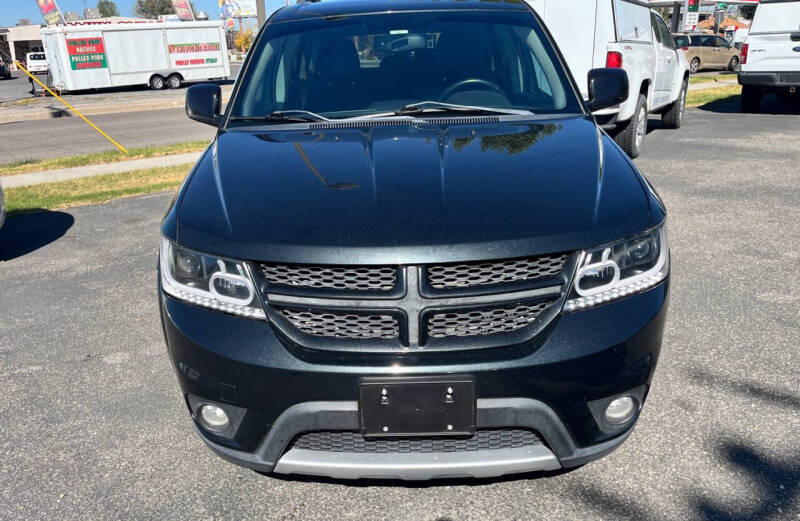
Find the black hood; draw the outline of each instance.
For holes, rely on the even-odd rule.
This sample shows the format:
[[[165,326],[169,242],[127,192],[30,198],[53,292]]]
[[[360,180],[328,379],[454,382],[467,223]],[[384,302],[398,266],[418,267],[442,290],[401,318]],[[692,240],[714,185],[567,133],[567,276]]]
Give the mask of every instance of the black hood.
[[[651,223],[648,198],[639,175],[606,135],[599,139],[597,128],[590,118],[576,117],[541,121],[447,126],[434,124],[383,124],[354,128],[324,128],[313,130],[276,130],[248,127],[221,132],[211,150],[200,160],[179,205],[177,239],[186,246],[236,258],[283,262],[343,264],[443,262],[512,257],[577,250],[629,236],[647,228]]]

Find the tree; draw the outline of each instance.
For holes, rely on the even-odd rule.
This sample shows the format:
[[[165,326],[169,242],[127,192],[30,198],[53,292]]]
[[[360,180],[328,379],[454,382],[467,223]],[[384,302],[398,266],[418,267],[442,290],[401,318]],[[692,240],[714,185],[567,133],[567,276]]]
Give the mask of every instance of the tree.
[[[173,14],[174,12],[173,6],[171,0],[136,0],[134,7],[135,14],[141,17],[155,19],[162,15]]]
[[[236,36],[235,40],[235,44],[244,54],[248,51],[253,42],[254,38],[254,30],[248,27],[241,30],[241,32]]]
[[[757,6],[751,6],[739,6],[739,16],[743,19],[749,21],[753,19]]]
[[[99,0],[97,4],[98,9],[101,17],[109,17],[120,16],[118,8],[113,0]]]

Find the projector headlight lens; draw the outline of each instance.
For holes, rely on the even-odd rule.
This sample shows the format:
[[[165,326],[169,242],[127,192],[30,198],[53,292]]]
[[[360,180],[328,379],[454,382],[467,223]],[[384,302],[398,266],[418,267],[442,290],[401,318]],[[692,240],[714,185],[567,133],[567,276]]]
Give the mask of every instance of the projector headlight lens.
[[[666,228],[666,224],[661,225],[635,237],[591,250],[587,250],[582,253],[571,294],[564,307],[565,311],[575,311],[587,308],[641,292],[651,288],[664,280],[669,273],[669,249]]]
[[[266,315],[256,294],[255,287],[248,269],[245,263],[188,250],[162,238],[160,257],[161,284],[165,293],[177,299],[201,306],[246,317],[264,319]]]

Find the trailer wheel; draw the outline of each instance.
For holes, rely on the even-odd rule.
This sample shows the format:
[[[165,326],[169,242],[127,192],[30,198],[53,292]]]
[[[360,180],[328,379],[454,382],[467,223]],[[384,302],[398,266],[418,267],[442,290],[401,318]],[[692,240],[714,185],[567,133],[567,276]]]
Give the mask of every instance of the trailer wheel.
[[[161,90],[165,88],[165,79],[159,75],[155,75],[150,78],[149,85],[151,89],[156,90]]]
[[[167,86],[171,89],[179,89],[182,85],[182,77],[178,74],[173,74],[168,77],[167,82]]]

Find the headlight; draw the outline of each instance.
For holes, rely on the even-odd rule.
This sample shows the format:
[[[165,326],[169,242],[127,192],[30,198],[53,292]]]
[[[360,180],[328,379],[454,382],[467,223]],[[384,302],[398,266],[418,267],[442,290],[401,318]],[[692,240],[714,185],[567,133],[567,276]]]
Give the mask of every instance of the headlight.
[[[669,272],[669,250],[667,238],[666,226],[663,224],[639,236],[583,252],[581,257],[571,293],[564,307],[564,311],[575,311],[604,303],[649,289],[664,280]]]
[[[201,306],[251,318],[266,318],[265,313],[256,294],[255,287],[246,265],[241,262],[200,253],[183,248],[162,237],[160,256],[161,283],[164,292],[177,299]]]

